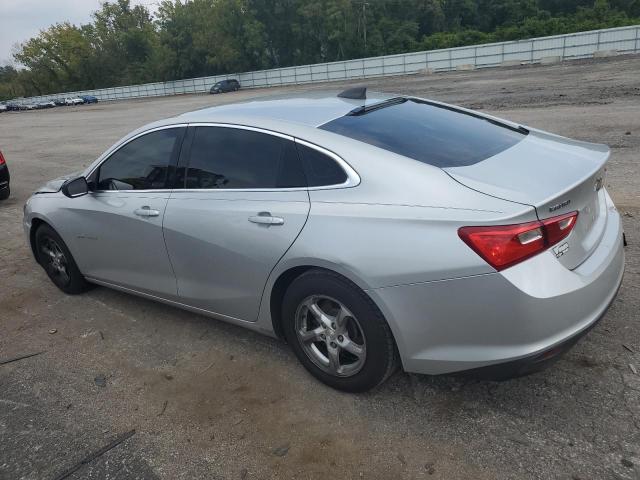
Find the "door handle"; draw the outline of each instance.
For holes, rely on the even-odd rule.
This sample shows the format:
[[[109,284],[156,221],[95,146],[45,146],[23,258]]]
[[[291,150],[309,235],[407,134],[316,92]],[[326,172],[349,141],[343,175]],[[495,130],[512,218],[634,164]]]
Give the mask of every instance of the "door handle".
[[[134,214],[141,217],[156,217],[160,215],[160,213],[158,210],[152,209],[148,206],[144,206],[140,208],[135,210],[134,209]]]
[[[253,223],[267,225],[284,225],[284,218],[272,216],[269,212],[260,212],[255,216],[251,216],[247,219]]]

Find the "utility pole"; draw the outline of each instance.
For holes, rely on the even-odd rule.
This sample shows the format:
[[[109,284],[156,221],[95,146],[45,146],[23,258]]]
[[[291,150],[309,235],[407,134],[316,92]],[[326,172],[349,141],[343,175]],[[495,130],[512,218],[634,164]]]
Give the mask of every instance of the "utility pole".
[[[367,23],[366,8],[369,4],[365,1],[362,2],[363,18],[363,22],[364,42],[364,48],[366,54],[367,48]]]

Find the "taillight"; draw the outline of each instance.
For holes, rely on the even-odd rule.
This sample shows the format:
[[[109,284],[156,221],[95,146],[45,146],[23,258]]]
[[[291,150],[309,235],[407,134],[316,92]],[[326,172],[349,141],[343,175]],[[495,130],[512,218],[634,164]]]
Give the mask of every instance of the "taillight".
[[[578,212],[572,212],[564,215],[543,220],[542,222],[546,232],[548,245],[549,247],[556,244],[566,237],[567,237],[575,225],[578,216]]]
[[[578,215],[578,211],[539,221],[513,225],[479,226],[461,227],[458,231],[459,237],[482,258],[494,268],[499,271],[510,267],[544,251],[567,237],[575,225]]]
[[[1,151],[0,152],[0,165],[4,165],[6,163],[3,155]]]

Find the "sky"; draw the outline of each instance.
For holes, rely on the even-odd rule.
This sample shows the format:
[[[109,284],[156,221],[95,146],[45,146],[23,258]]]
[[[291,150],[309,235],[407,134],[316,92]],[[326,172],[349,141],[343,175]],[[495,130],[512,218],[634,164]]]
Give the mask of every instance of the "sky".
[[[88,23],[91,18],[91,13],[99,9],[104,0],[0,0],[0,64],[12,63],[11,52],[14,45],[25,41],[34,36],[41,30],[53,24],[68,21],[74,24]],[[132,5],[141,4],[148,6],[153,13],[159,0],[131,0]]]

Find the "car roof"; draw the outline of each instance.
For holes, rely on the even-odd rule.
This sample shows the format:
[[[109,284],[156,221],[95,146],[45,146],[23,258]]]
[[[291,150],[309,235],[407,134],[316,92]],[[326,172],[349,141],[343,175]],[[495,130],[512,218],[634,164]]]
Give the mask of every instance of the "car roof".
[[[369,93],[366,100],[342,98],[337,97],[337,93],[319,92],[288,96],[259,98],[240,103],[236,103],[207,108],[182,114],[174,119],[183,122],[219,122],[236,121],[242,118],[249,120],[256,126],[266,121],[288,122],[307,126],[316,127],[342,116],[359,107],[372,105],[389,98],[389,95],[377,93]]]

